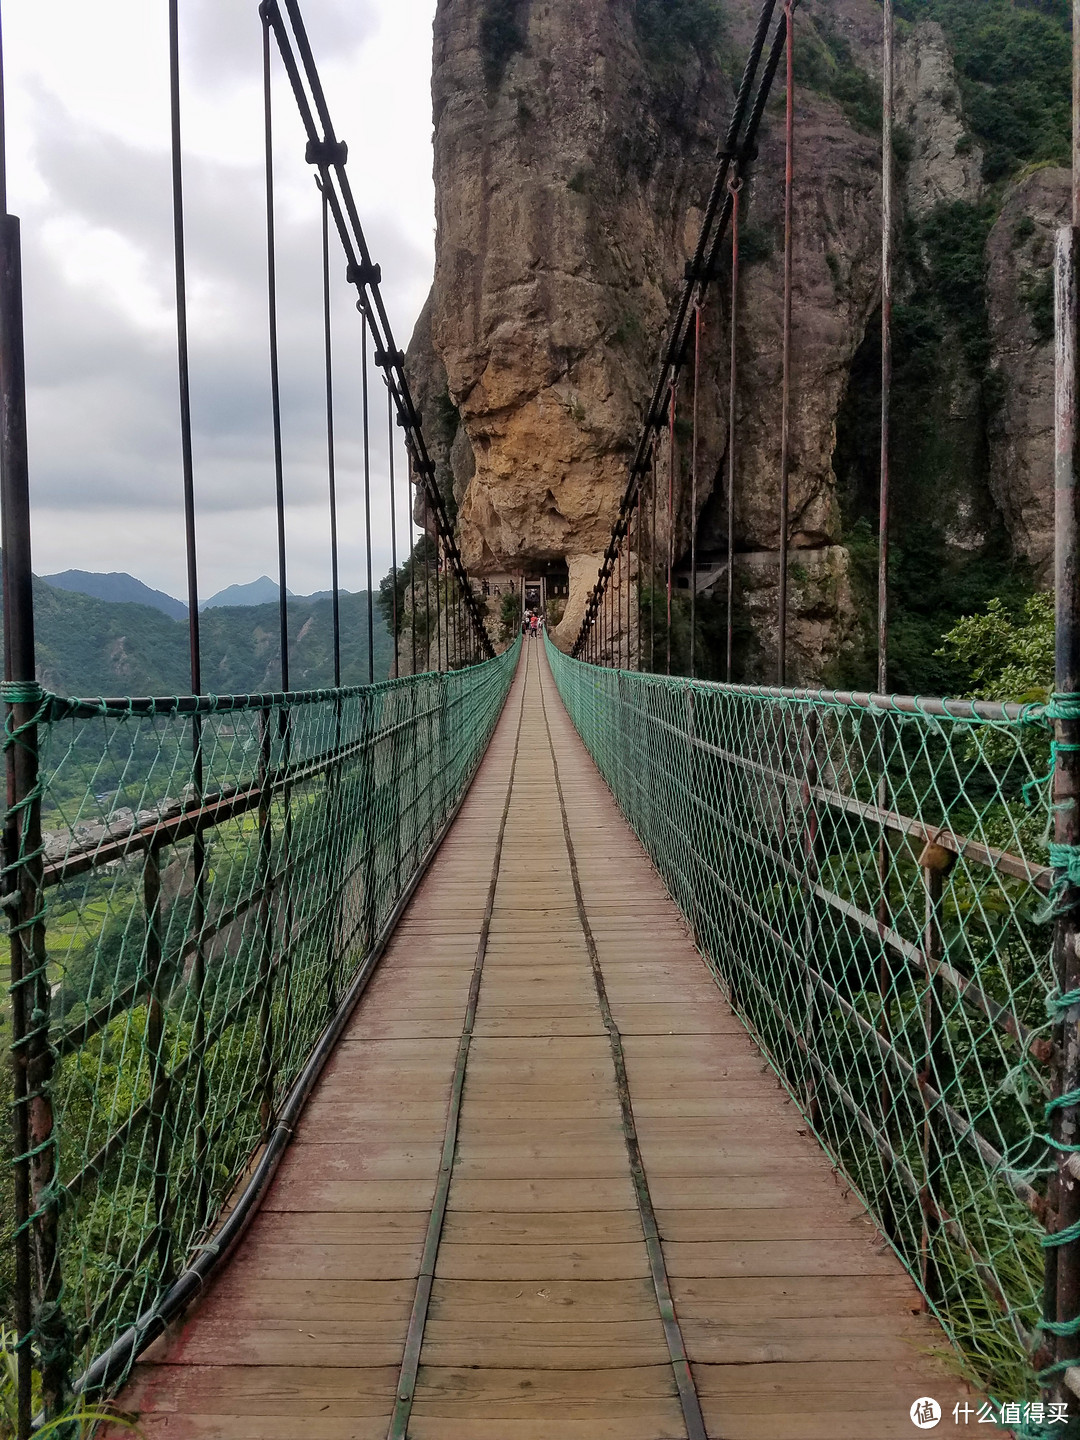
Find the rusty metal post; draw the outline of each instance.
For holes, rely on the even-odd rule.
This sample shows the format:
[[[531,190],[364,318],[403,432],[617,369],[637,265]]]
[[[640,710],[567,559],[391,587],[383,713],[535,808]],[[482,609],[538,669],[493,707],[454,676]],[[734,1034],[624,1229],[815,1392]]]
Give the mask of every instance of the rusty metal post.
[[[892,299],[894,180],[893,143],[894,105],[894,42],[895,28],[893,0],[884,0],[883,34],[882,217],[882,327],[881,372],[882,379],[879,492],[878,631],[877,689],[887,694],[888,676],[888,607],[890,436],[892,354]],[[889,830],[882,824],[879,835],[877,861],[879,893],[876,916],[881,938],[878,983],[882,1006],[881,1027],[886,1041],[890,1032],[889,1008],[892,974],[883,932],[891,925],[892,840]],[[876,796],[881,811],[888,809],[887,746],[881,741],[881,775]],[[883,1075],[881,1095],[883,1133],[887,1133],[889,1092],[887,1075]]]
[[[794,48],[793,25],[794,0],[785,0],[787,85],[786,105],[785,221],[783,332],[779,562],[778,650],[777,655],[778,682],[782,687],[787,681],[789,491],[791,454],[791,388],[793,279],[794,83]]]
[[[890,436],[892,357],[892,299],[894,188],[893,134],[894,122],[894,19],[893,0],[884,0],[882,171],[882,222],[881,413],[879,505],[878,622],[878,657],[877,688],[880,693],[888,693],[888,592],[890,481]]]
[[[694,364],[692,414],[691,498],[690,515],[690,640],[689,671],[691,678],[696,678],[696,637],[697,547],[698,454],[699,442],[699,401],[702,327],[701,314],[701,302],[699,298],[694,314]]]
[[[941,1286],[933,1256],[933,1241],[939,1227],[940,1207],[940,1179],[943,1171],[942,1128],[937,1112],[941,1102],[928,1097],[927,1086],[933,1087],[939,1097],[944,1094],[945,1020],[942,985],[938,972],[944,953],[941,919],[944,878],[957,857],[937,844],[927,843],[919,857],[925,900],[925,909],[922,947],[926,969],[926,979],[923,996],[924,1064],[918,1078],[924,1113],[922,1138],[923,1180],[920,1192],[922,1227],[920,1246],[920,1269],[924,1310],[928,1310],[931,1301],[941,1298]]]
[[[269,707],[260,710],[260,739],[258,827],[259,941],[259,1002],[261,1121],[264,1137],[268,1136],[273,1122],[276,1078],[273,1003],[274,978],[273,939],[277,930],[272,823],[273,715]]]
[[[674,498],[674,487],[677,458],[676,433],[677,382],[673,377],[669,393],[668,497],[667,512],[666,609],[667,620],[666,637],[666,672],[670,677],[672,662],[672,591],[674,556],[675,517]]]
[[[727,576],[726,680],[731,683],[733,679],[734,581],[734,543],[737,427],[736,412],[738,393],[738,318],[740,271],[740,200],[742,181],[736,167],[729,185],[732,202],[731,230],[732,250],[730,317],[728,449],[727,464]]]
[[[57,1242],[56,1153],[49,1088],[55,1062],[50,1040],[51,989],[47,971],[43,909],[35,641],[33,606],[25,387],[20,223],[15,216],[0,215],[0,533],[3,556],[7,813],[4,830],[5,901],[10,919],[10,986],[13,1031],[11,1053],[14,1087],[16,1325],[21,1343],[17,1365],[17,1431],[21,1440],[30,1434],[32,1363],[29,1335],[35,1333],[41,1357],[42,1397],[48,1415],[62,1407],[66,1385],[66,1329],[59,1305],[61,1282]]]
[[[1053,1130],[1058,1166],[1051,1198],[1054,1211],[1050,1227],[1057,1233],[1080,1227],[1080,1183],[1066,1166],[1070,1148],[1080,1144],[1080,1002],[1080,887],[1076,883],[1080,853],[1080,488],[1078,484],[1076,407],[1080,345],[1078,334],[1080,246],[1080,0],[1073,0],[1073,191],[1072,224],[1058,233],[1056,260],[1055,554],[1056,632],[1054,719],[1053,813],[1054,833],[1050,858],[1055,870],[1054,968],[1063,1007],[1056,1023]],[[1072,1239],[1050,1248],[1056,1262],[1047,1276],[1046,1319],[1054,1327],[1056,1371],[1050,1378],[1049,1392],[1055,1400],[1070,1400],[1062,1370],[1080,1357],[1080,1243]]]
[[[143,892],[145,919],[144,975],[146,984],[147,1028],[146,1038],[149,1069],[150,1113],[148,1126],[152,1165],[159,1286],[166,1286],[171,1279],[172,1247],[169,1176],[171,1147],[169,1142],[171,1087],[167,1065],[165,1007],[164,1003],[160,856],[157,849],[152,848],[146,853],[143,869]]]
[[[816,1029],[816,1008],[813,981],[808,971],[814,966],[817,930],[815,891],[819,876],[818,857],[819,820],[813,793],[818,781],[817,744],[819,726],[817,713],[811,709],[807,714],[802,737],[802,779],[801,783],[804,914],[803,939],[807,970],[805,986],[805,1008],[803,1038],[808,1057],[812,1051]],[[815,1071],[808,1063],[805,1073],[805,1112],[816,1130],[819,1122]]]

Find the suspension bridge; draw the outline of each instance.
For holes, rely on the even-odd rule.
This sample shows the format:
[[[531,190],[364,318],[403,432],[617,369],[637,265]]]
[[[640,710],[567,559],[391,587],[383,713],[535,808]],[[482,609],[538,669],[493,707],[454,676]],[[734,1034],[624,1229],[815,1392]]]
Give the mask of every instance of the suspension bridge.
[[[171,0],[170,57],[178,381],[188,566],[192,693],[178,697],[67,698],[40,687],[35,658],[18,220],[0,218],[0,508],[3,518],[7,804],[3,834],[13,1128],[6,1170],[11,1219],[0,1236],[14,1387],[6,1423],[15,1437],[104,1401],[151,1437],[468,1440],[890,1440],[934,1419],[1025,1437],[1068,1434],[1080,1384],[1079,948],[1080,653],[1073,404],[1077,348],[1076,229],[1058,240],[1058,668],[1055,694],[1037,706],[887,693],[887,568],[883,570],[881,694],[745,685],[656,673],[670,648],[674,518],[656,500],[671,485],[677,400],[770,96],[787,56],[789,145],[795,4],[765,1],[612,535],[569,655],[544,635],[497,648],[469,577],[389,321],[298,0],[262,3],[269,341],[281,601],[280,692],[222,697],[202,687],[186,289],[179,5]],[[390,507],[408,541],[410,642],[394,616],[394,679],[342,686],[337,605],[332,687],[290,690],[286,520],[275,287],[274,102],[283,81],[298,112],[322,221],[329,504],[337,599],[331,250],[337,242],[360,315],[370,585],[369,362],[384,381],[391,440]],[[886,2],[886,117],[890,103],[892,10]],[[394,431],[409,459],[395,490]],[[101,793],[130,795],[127,809],[100,809]]]

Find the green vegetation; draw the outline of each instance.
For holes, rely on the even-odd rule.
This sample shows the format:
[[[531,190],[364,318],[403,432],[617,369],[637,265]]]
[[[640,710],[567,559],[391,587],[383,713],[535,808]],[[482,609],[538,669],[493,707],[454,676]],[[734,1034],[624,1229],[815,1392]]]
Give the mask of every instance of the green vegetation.
[[[34,584],[39,676],[43,684],[56,693],[83,696],[129,694],[139,695],[184,694],[190,691],[187,624],[145,605],[102,601],[74,592],[57,590],[39,581]],[[213,694],[255,693],[280,689],[278,605],[215,607],[200,616],[204,688]],[[294,689],[315,688],[333,684],[331,600],[288,601],[291,670],[290,683]],[[363,592],[340,597],[343,684],[364,683],[367,679],[367,595]],[[392,649],[389,632],[377,619],[375,629],[375,679],[387,677]]]
[[[632,312],[624,312],[612,332],[610,338],[613,344],[622,345],[629,349],[637,349],[643,344],[645,337],[644,327],[638,315]]]
[[[511,641],[519,629],[521,622],[521,603],[519,593],[515,590],[510,590],[503,593],[500,599],[499,616],[500,638],[505,642]]]
[[[991,182],[1006,178],[1024,163],[1046,161],[1066,163],[1070,152],[1071,47],[1068,0],[898,0],[898,15],[907,20],[935,19],[941,23],[955,53],[964,119],[984,149],[984,177]]]
[[[771,226],[749,222],[740,226],[739,243],[740,264],[747,265],[764,262],[771,258],[777,247],[776,236]]]
[[[980,698],[1025,703],[1045,703],[1053,683],[1054,659],[1054,597],[1046,592],[1030,596],[1022,607],[1010,607],[998,598],[990,600],[982,613],[963,616],[944,637],[941,651],[968,677],[965,691]]]
[[[799,42],[795,48],[795,71],[797,83],[833,99],[856,128],[871,133],[879,133],[881,128],[882,104],[879,84],[855,62],[849,43],[825,22],[807,15],[801,15],[797,33]]]
[[[656,90],[656,99],[675,116],[679,108],[678,86],[685,80],[688,65],[706,63],[718,54],[724,36],[725,22],[721,0],[635,0],[634,21],[643,58]]]
[[[1029,275],[1021,284],[1021,297],[1028,311],[1037,341],[1041,343],[1047,343],[1052,340],[1054,332],[1054,276],[1052,267],[1043,267]]]
[[[529,0],[484,0],[480,21],[479,37],[486,87],[490,95],[499,89],[512,56],[525,47],[527,36],[527,11]]]
[[[93,1404],[80,1398],[66,1409],[63,1415],[44,1424],[34,1430],[35,1440],[89,1440],[102,1422],[140,1436],[144,1433],[134,1421],[109,1404]],[[10,1440],[17,1432],[18,1387],[15,1331],[0,1325],[0,1440]],[[38,1408],[39,1383],[35,1386],[34,1409]]]
[[[411,628],[415,630],[418,649],[424,654],[429,641],[426,608],[424,604],[424,588],[428,571],[434,574],[437,557],[437,544],[430,536],[421,535],[414,546],[412,553],[400,564],[396,573],[390,571],[380,583],[379,614],[392,637],[395,600],[395,580],[398,631],[399,637]],[[416,615],[411,610],[414,576],[417,602]],[[431,627],[434,633],[434,619]]]

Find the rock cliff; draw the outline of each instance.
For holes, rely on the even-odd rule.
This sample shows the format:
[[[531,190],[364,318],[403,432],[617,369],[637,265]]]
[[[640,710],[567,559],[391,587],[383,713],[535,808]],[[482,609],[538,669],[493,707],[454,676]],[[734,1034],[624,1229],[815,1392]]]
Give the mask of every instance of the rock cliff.
[[[455,501],[463,553],[476,576],[567,561],[571,594],[557,639],[572,640],[622,491],[669,310],[695,242],[716,151],[759,4],[751,0],[439,0],[434,32],[433,92],[437,207],[436,271],[430,299],[411,343],[408,362],[443,489]],[[1043,570],[1048,554],[1049,355],[1045,322],[1046,249],[1065,196],[1060,173],[1041,170],[987,202],[983,154],[968,125],[953,57],[939,24],[904,26],[898,52],[898,162],[903,200],[898,288],[937,330],[933,402],[938,464],[949,474],[933,524],[948,555],[981,554],[1003,532],[1010,552]],[[792,675],[805,680],[839,674],[867,634],[867,592],[859,577],[859,517],[877,473],[870,433],[880,272],[880,7],[871,0],[808,0],[799,8],[792,491]],[[746,197],[743,296],[738,323],[739,379],[735,541],[743,675],[770,676],[775,652],[782,315],[782,110],[771,105]],[[722,285],[703,314],[698,512],[692,516],[684,445],[675,483],[675,553],[685,552],[694,523],[702,554],[726,549],[725,458],[730,308]],[[986,247],[975,320],[960,311],[941,276],[958,228],[968,225]],[[682,394],[677,435],[689,428],[689,394]],[[926,435],[908,447],[926,472]],[[907,341],[901,316],[901,389]],[[906,506],[902,460],[897,508]]]

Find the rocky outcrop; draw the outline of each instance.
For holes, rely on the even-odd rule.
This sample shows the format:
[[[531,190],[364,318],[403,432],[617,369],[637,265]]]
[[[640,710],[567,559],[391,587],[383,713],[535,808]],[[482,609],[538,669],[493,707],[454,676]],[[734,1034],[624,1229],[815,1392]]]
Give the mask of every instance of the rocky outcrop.
[[[647,31],[636,0],[438,0],[433,77],[437,211],[436,269],[431,298],[410,347],[409,366],[444,491],[456,498],[462,551],[474,575],[494,574],[566,559],[571,594],[556,638],[572,639],[622,492],[667,318],[696,238],[721,130],[758,7],[757,0],[725,0],[722,43],[698,51]],[[834,471],[837,419],[880,292],[880,139],[862,112],[813,78],[798,89],[791,491],[792,597],[791,678],[819,678],[840,656],[858,620]],[[774,103],[767,114],[746,206],[746,246],[739,334],[739,434],[734,537],[746,613],[756,636],[755,673],[774,674],[782,341],[782,114]],[[994,445],[994,494],[1025,555],[1045,547],[1043,464],[1045,361],[1037,337],[1019,328],[1028,273],[995,232],[990,281],[995,363],[1019,389]],[[907,31],[898,54],[898,101],[904,204],[914,220],[947,203],[979,201],[981,156],[965,128],[952,61],[940,26],[926,22]],[[691,515],[688,450],[689,386],[680,397],[679,459],[674,479],[676,556],[685,552],[695,522],[701,551],[727,549],[724,487],[729,314],[723,286],[706,310],[699,392],[698,514]],[[873,0],[808,0],[799,8],[800,44],[848,70],[848,93],[880,75],[880,6]],[[959,362],[942,410],[961,441],[982,424],[980,387]],[[958,548],[981,544],[980,504],[962,494],[943,523]],[[1009,202],[1018,215],[1040,198],[1029,188]]]
[[[904,173],[905,202],[910,215],[923,216],[940,203],[976,199],[982,190],[981,177],[983,154],[966,129],[961,112],[961,97],[951,53],[940,25],[929,20],[914,26],[898,49],[896,71],[896,123],[901,127],[910,151]]]

